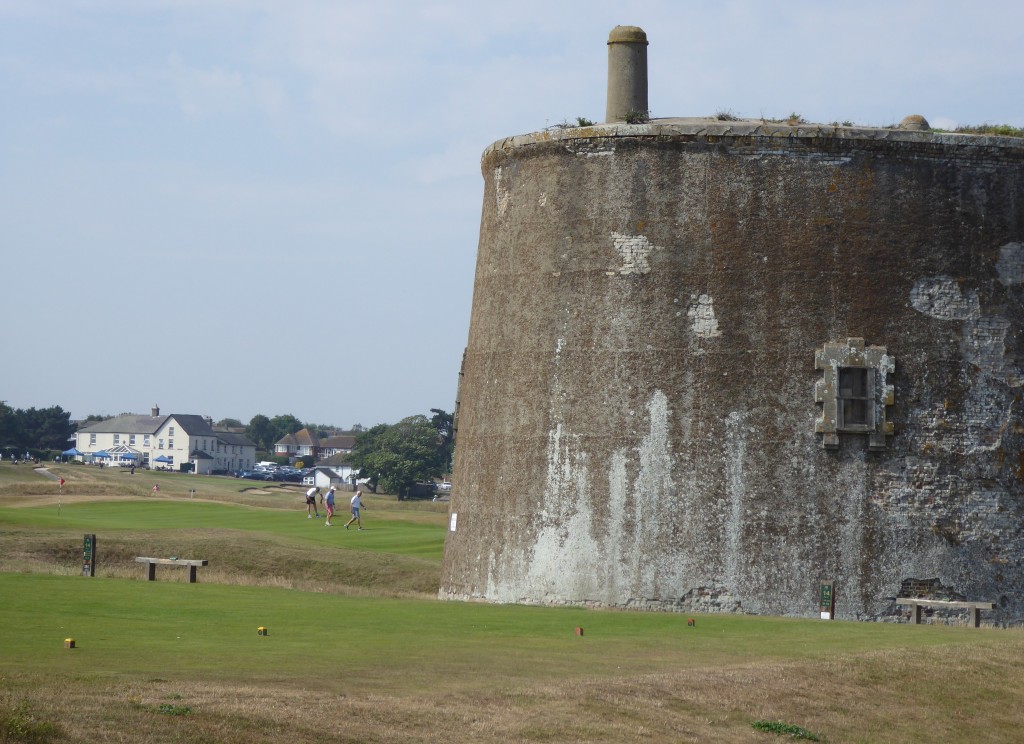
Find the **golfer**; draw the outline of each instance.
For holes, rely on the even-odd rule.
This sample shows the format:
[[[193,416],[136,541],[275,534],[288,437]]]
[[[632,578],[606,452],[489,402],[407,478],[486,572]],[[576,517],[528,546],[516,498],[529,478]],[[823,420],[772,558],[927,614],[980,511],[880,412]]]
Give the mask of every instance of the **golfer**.
[[[361,499],[361,491],[357,490],[351,500],[351,509],[352,517],[345,526],[347,530],[352,523],[357,523],[360,532],[362,529],[360,515],[360,511],[363,506]]]
[[[320,493],[321,489],[317,486],[308,489],[306,493],[307,518],[313,518],[314,514],[319,519],[319,514],[317,508],[317,497]],[[312,509],[312,513],[310,513],[311,507]]]
[[[326,508],[326,517],[325,526],[332,526],[330,521],[334,514],[335,496],[336,487],[332,484],[328,490],[324,501]]]

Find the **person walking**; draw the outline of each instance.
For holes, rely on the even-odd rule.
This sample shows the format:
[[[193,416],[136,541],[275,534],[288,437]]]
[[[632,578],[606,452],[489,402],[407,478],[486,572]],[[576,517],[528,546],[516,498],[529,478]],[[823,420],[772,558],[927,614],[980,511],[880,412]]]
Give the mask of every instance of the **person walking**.
[[[332,526],[330,521],[334,514],[335,496],[336,487],[332,484],[328,490],[324,501],[326,508],[326,517],[325,526]]]
[[[359,531],[363,530],[360,517],[360,511],[363,507],[361,499],[361,491],[357,490],[351,500],[351,509],[352,517],[345,526],[347,530],[352,523],[357,523]]]
[[[321,490],[319,486],[315,486],[306,491],[307,518],[311,519],[315,515],[318,519],[320,515],[319,515],[317,507],[317,496],[320,495]]]

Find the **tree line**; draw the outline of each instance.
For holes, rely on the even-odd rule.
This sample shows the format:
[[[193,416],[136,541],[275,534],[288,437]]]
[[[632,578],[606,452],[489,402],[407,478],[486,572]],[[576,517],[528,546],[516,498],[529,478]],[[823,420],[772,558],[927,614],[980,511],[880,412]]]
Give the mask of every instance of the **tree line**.
[[[355,436],[353,450],[345,460],[369,480],[369,488],[398,494],[401,499],[409,494],[414,484],[451,473],[454,445],[454,414],[435,408],[430,410],[431,416],[417,415],[407,417],[394,424],[379,424],[368,429],[357,424],[351,428]],[[60,406],[38,409],[15,409],[0,400],[0,450],[38,455],[48,451],[62,451],[68,448],[77,429],[112,417],[91,414],[76,424]],[[275,442],[306,427],[318,437],[325,437],[338,430],[328,425],[305,424],[291,413],[272,417],[256,414],[244,428],[245,435],[263,452],[273,453]],[[243,428],[242,421],[228,418],[217,422],[218,427]]]
[[[4,401],[0,401],[0,450],[21,455],[29,453],[37,457],[45,451],[64,451],[70,446],[69,442],[76,429],[70,418],[70,413],[65,411],[59,405],[41,409],[14,409]]]

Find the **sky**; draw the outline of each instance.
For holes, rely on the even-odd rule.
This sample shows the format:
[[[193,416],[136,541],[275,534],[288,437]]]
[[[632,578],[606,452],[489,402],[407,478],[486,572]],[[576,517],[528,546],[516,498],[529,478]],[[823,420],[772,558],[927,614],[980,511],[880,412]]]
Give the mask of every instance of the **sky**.
[[[479,157],[491,142],[581,117],[604,120],[608,32],[617,25],[640,25],[648,35],[649,97],[652,117],[737,115],[886,126],[918,113],[938,127],[995,123],[1024,127],[1024,3],[1001,0],[974,6],[940,0],[730,2],[566,0],[562,2],[271,0],[0,0],[0,399],[15,408],[59,406],[73,415],[164,412],[239,419],[290,414],[307,423],[367,427],[454,406],[459,366],[468,335],[483,186]]]

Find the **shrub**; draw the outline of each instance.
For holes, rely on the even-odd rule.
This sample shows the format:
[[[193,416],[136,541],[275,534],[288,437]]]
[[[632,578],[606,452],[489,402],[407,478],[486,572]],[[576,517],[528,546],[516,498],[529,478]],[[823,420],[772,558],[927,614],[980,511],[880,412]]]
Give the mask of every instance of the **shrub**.
[[[765,732],[788,736],[792,738],[803,739],[816,742],[821,741],[819,736],[801,727],[781,722],[763,721],[756,721],[752,725],[755,729]]]
[[[27,703],[23,702],[10,711],[0,711],[0,741],[9,742],[23,742],[29,744],[44,744],[56,738],[62,738],[64,733],[60,726],[52,722],[40,720]]]

